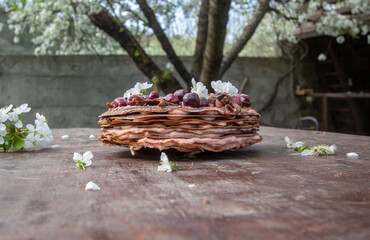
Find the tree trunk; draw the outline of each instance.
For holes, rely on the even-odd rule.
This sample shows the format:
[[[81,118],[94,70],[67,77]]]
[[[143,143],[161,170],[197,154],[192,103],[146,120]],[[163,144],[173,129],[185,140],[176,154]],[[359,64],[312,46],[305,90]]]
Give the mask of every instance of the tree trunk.
[[[198,28],[197,34],[196,47],[192,63],[191,74],[195,79],[199,80],[202,68],[204,53],[206,45],[208,28],[208,20],[209,4],[209,0],[202,0],[202,1],[199,13]]]
[[[268,11],[269,7],[269,0],[259,0],[260,4],[253,17],[246,27],[244,29],[242,34],[232,47],[226,54],[223,59],[221,65],[221,67],[218,74],[218,78],[221,79],[224,74],[231,65],[238,55],[243,49],[247,43],[253,35],[260,22],[261,22],[266,12]]]
[[[208,20],[208,29],[206,45],[204,56],[203,63],[200,80],[206,85],[208,89],[212,89],[210,84],[212,80],[217,80],[218,74],[220,67],[223,55],[223,51],[224,43],[226,32],[226,27],[228,20],[228,13],[230,8],[231,0],[210,0],[210,4]]]
[[[162,76],[163,72],[161,70],[146,53],[140,44],[124,25],[116,21],[109,13],[106,9],[104,9],[96,14],[89,15],[91,22],[109,35],[124,48],[135,63],[141,72],[151,80],[155,77],[159,83],[159,87],[166,93],[175,91],[181,87],[175,78],[170,74],[169,78],[165,79]]]
[[[153,29],[154,33],[156,36],[168,58],[170,60],[174,67],[182,78],[188,85],[189,86],[191,86],[191,81],[192,77],[188,70],[185,68],[182,62],[178,57],[175,52],[171,44],[163,30],[158,22],[154,12],[153,11],[149,6],[145,0],[136,0],[147,19],[150,27]]]

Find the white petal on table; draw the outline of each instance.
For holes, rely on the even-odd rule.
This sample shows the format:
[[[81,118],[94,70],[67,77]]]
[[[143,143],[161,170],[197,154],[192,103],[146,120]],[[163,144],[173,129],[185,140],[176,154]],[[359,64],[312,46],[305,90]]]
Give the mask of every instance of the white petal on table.
[[[91,151],[88,151],[84,153],[82,157],[84,159],[81,161],[85,162],[85,167],[87,167],[91,165],[92,163],[91,159],[93,158],[93,155]]]
[[[346,154],[347,156],[348,157],[353,158],[357,158],[360,156],[356,153],[354,152],[350,152]]]
[[[91,181],[87,183],[85,189],[85,191],[91,190],[92,191],[96,191],[100,190],[100,187],[96,184],[93,182]]]
[[[69,138],[69,135],[65,135],[61,136],[61,138],[65,140]]]

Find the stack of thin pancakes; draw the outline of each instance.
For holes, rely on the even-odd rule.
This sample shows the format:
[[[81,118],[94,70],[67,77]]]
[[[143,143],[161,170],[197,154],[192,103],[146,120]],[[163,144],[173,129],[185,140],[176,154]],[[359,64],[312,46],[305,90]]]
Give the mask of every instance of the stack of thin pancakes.
[[[218,107],[202,107],[198,108],[186,107],[179,105],[169,105],[165,106],[128,106],[111,109],[101,115],[98,123],[101,127],[102,132],[100,138],[103,143],[109,145],[117,145],[130,147],[132,154],[136,150],[143,148],[154,148],[159,150],[176,149],[182,152],[191,152],[199,150],[205,150],[217,152],[233,149],[244,148],[261,141],[262,137],[258,135],[260,115],[254,110],[248,107],[231,107],[230,105]]]

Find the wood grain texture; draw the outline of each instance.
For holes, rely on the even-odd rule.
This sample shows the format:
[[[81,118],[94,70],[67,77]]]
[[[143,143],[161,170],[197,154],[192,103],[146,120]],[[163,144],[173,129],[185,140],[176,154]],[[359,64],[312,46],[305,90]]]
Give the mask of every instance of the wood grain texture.
[[[328,133],[261,127],[261,135],[265,138],[262,142],[244,150],[229,151],[222,153],[202,153],[195,159],[188,159],[178,152],[170,152],[168,157],[183,169],[172,173],[157,172],[160,151],[143,151],[132,157],[128,148],[102,146],[99,140],[91,141],[88,135],[100,133],[98,129],[54,129],[55,144],[62,146],[58,149],[47,148],[37,152],[0,154],[0,239],[313,239],[370,239],[370,162],[369,137]],[[310,145],[335,143],[338,147],[336,156],[308,157],[294,156],[285,146],[283,136],[298,140],[305,140]],[[72,158],[74,152],[82,153],[89,150],[94,154],[93,165],[84,171],[76,168]],[[95,181],[102,189],[96,192],[84,192],[87,181]],[[345,154],[352,150],[361,156],[356,159],[347,158]],[[60,138],[65,134],[71,136],[67,141]],[[191,189],[190,184],[196,184]]]

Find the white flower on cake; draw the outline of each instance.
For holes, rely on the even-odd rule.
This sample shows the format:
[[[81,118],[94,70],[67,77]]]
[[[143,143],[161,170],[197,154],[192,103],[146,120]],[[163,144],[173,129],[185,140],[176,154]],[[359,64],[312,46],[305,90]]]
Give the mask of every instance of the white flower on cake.
[[[315,156],[327,155],[331,155],[335,153],[336,148],[336,144],[335,146],[334,144],[330,146],[326,145],[321,145],[315,146],[309,149],[307,149],[301,152],[301,155],[304,156],[314,155]]]
[[[212,81],[211,84],[212,88],[214,89],[215,93],[226,93],[232,96],[234,96],[238,94],[238,89],[229,82],[223,82],[220,80],[216,81]]]
[[[304,143],[301,141],[294,142],[290,140],[290,138],[286,136],[284,140],[285,140],[287,148],[299,148],[303,147]]]
[[[87,183],[85,187],[85,191],[91,190],[93,191],[97,191],[101,189],[97,184],[91,181]]]
[[[91,166],[92,162],[93,155],[91,151],[87,151],[82,155],[78,153],[75,152],[73,158],[73,159],[76,163],[76,167],[78,167],[85,170],[85,167]]]
[[[143,82],[145,83],[136,83],[136,85],[132,88],[126,91],[123,97],[126,98],[128,98],[133,95],[141,95],[145,94],[146,90],[152,87],[154,85],[151,83]]]
[[[196,82],[194,78],[193,78],[191,82],[192,82],[191,92],[194,93],[198,94],[199,97],[203,97],[207,99],[208,99],[208,89],[203,85],[204,84],[200,82]]]

